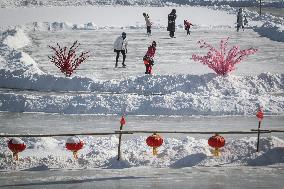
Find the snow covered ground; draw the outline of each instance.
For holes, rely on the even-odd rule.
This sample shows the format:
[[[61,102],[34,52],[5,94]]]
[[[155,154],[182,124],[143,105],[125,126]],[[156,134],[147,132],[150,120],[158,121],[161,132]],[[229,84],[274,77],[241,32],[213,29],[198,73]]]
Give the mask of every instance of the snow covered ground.
[[[127,114],[127,130],[169,130],[212,131],[245,130],[256,129],[257,121],[254,115],[259,106],[263,106],[265,114],[263,129],[283,129],[284,105],[283,19],[267,15],[260,18],[255,12],[246,12],[249,16],[249,27],[243,32],[235,32],[236,10],[227,6],[210,8],[204,7],[176,7],[178,16],[176,38],[171,40],[165,30],[167,15],[173,7],[70,7],[1,9],[0,16],[1,35],[0,40],[0,112],[0,133],[100,132],[118,130],[117,123],[121,114]],[[74,188],[81,184],[86,188],[91,188],[95,182],[98,187],[105,186],[109,188],[129,188],[135,184],[141,188],[173,188],[184,188],[190,178],[194,189],[202,178],[210,178],[203,184],[208,187],[210,181],[214,182],[214,187],[220,188],[222,183],[227,183],[224,188],[254,188],[268,185],[277,188],[283,186],[284,141],[282,135],[262,135],[260,152],[256,153],[256,136],[248,135],[235,136],[231,135],[225,136],[227,141],[220,158],[213,158],[207,143],[208,135],[183,136],[179,135],[165,135],[165,142],[156,158],[152,157],[150,148],[145,145],[146,135],[123,136],[123,161],[116,162],[118,136],[82,137],[86,144],[79,153],[79,161],[72,160],[72,154],[64,148],[66,137],[42,138],[23,138],[28,146],[27,150],[20,154],[20,161],[16,163],[11,160],[11,155],[7,147],[7,138],[0,138],[0,178],[1,187],[12,188],[59,188],[64,184]],[[205,66],[189,59],[193,53],[201,54],[206,52],[199,50],[196,41],[203,39],[216,46],[220,40],[228,37],[232,45],[238,44],[244,49],[252,46],[258,48],[258,52],[239,64],[236,71],[225,77],[218,76]],[[65,78],[48,60],[49,50],[47,46],[58,42],[69,46],[75,40],[80,40],[82,50],[91,50],[91,57],[87,62],[83,63],[72,78]],[[127,68],[114,70],[114,56],[112,46],[113,40],[125,30],[129,41],[129,51],[127,59]],[[142,58],[151,40],[156,40],[158,44],[153,76],[145,76]],[[150,38],[145,35],[144,21],[142,14],[146,10],[153,19],[154,25],[153,34]],[[187,37],[182,27],[182,21],[188,17],[195,25],[192,30],[191,36]],[[248,175],[245,180],[235,175]],[[249,166],[265,166],[258,169]],[[14,25],[21,25],[14,30]]]

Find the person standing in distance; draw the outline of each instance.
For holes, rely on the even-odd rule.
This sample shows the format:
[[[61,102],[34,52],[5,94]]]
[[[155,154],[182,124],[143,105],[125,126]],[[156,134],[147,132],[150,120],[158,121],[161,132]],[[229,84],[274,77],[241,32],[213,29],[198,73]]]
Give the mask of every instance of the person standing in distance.
[[[169,36],[172,38],[174,38],[175,28],[175,21],[177,16],[176,15],[176,10],[174,9],[173,8],[171,12],[168,16],[168,24],[167,31],[169,31]]]
[[[247,25],[248,22],[246,17],[244,13],[242,8],[239,8],[239,10],[237,16],[237,33],[241,27],[242,28],[244,32],[244,25]]]
[[[147,34],[150,35],[151,35],[151,27],[152,23],[151,22],[148,14],[144,13],[143,14],[143,15],[145,19],[147,30]]]
[[[124,32],[122,32],[121,36],[117,37],[117,38],[114,43],[114,52],[118,53],[116,55],[116,60],[115,67],[119,66],[118,65],[118,61],[120,53],[123,55],[122,66],[125,67],[126,67],[125,62],[127,52],[127,48],[128,42],[126,38],[126,33]]]

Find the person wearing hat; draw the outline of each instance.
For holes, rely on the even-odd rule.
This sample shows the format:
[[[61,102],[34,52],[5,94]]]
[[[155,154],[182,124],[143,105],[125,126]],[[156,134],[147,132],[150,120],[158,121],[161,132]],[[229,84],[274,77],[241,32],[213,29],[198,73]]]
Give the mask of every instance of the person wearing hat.
[[[146,70],[145,74],[152,74],[152,66],[154,65],[154,61],[153,59],[155,55],[156,47],[156,43],[154,40],[151,45],[148,47],[148,51],[147,52],[143,58],[144,64],[146,68]]]
[[[150,20],[149,15],[145,13],[143,13],[143,15],[145,19],[147,30],[147,34],[150,35],[151,35],[151,28],[152,24]]]
[[[118,61],[120,53],[123,55],[122,66],[125,67],[126,67],[125,62],[126,57],[127,49],[128,42],[126,38],[126,33],[124,32],[122,32],[121,36],[117,37],[117,38],[114,43],[114,52],[118,53],[116,55],[116,60],[115,67],[119,66],[118,65]]]
[[[172,39],[174,37],[175,29],[175,21],[177,16],[176,15],[176,10],[174,9],[173,8],[171,12],[168,16],[168,24],[167,31],[169,31],[169,35]]]

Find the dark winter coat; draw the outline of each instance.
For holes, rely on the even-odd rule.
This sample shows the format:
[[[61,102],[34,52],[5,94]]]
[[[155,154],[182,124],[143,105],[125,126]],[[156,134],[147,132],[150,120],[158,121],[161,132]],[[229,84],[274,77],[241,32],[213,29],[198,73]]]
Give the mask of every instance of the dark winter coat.
[[[176,14],[173,12],[171,12],[168,16],[168,24],[167,31],[170,31],[175,32],[175,26]]]

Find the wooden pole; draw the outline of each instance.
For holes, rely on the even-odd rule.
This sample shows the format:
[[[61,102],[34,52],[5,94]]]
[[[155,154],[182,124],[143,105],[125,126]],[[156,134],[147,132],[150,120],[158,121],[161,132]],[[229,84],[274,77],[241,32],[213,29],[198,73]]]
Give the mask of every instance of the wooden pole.
[[[262,1],[260,0],[259,9],[260,7],[259,11],[260,17],[262,13]]]
[[[121,133],[120,131],[119,138],[118,151],[118,155],[117,159],[119,162],[121,155],[121,142],[122,136],[122,132]],[[120,130],[121,131],[122,131],[123,125],[121,123]]]
[[[145,133],[162,133],[175,134],[173,133],[180,134],[216,134],[214,133],[223,134],[254,134],[258,133],[258,130],[252,131],[203,131],[205,132],[199,131],[158,131],[142,130],[138,130],[136,131],[115,131],[115,133],[120,134],[120,133],[125,134]],[[263,133],[270,133],[270,131],[268,130],[264,130],[260,132]]]
[[[118,151],[118,155],[117,159],[119,162],[121,155],[121,145],[122,133],[123,125],[125,124],[125,120],[123,115],[120,121],[120,125],[119,138]]]
[[[259,152],[259,148],[260,136],[260,128],[261,122],[260,120],[258,126],[258,130],[257,143],[257,150],[255,151]]]
[[[89,135],[87,136],[97,135],[114,135],[119,134],[117,135],[126,134],[145,133],[162,133],[175,134],[173,133],[180,134],[213,134],[217,133],[222,134],[255,134],[259,132],[262,133],[282,132],[284,132],[284,130],[267,130],[251,129],[251,131],[206,131],[202,132],[196,131],[149,131],[145,130],[129,131],[123,131],[121,130],[112,132],[92,133],[72,133],[52,134],[0,134],[0,138],[3,137],[48,137],[67,136],[82,136]]]

